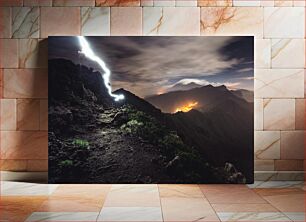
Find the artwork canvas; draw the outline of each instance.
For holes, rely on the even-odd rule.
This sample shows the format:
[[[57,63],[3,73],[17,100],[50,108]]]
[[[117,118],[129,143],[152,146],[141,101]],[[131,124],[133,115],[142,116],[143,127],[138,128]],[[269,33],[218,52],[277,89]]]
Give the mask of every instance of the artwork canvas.
[[[254,126],[254,38],[250,36],[179,37],[173,36],[153,37],[119,36],[97,37],[65,36],[48,38],[49,56],[48,67],[49,95],[48,99],[49,123],[48,141],[49,149],[49,183],[249,183],[253,183]]]

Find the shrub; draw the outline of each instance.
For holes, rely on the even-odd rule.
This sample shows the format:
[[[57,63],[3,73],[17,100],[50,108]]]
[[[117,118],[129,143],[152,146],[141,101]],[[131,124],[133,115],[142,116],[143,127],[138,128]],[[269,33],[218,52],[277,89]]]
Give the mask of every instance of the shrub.
[[[89,147],[89,142],[85,140],[80,139],[77,139],[73,140],[72,144],[76,147],[84,149],[88,149]]]
[[[62,167],[68,167],[73,166],[73,161],[71,160],[65,160],[63,161],[62,161],[58,164]]]

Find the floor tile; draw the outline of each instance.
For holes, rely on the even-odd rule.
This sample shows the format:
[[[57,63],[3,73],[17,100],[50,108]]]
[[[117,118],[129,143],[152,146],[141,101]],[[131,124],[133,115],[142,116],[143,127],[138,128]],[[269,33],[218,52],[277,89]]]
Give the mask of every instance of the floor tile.
[[[233,204],[227,203],[229,204],[212,204],[212,206],[216,212],[277,212],[278,210],[270,204],[266,203],[256,204]]]
[[[1,195],[4,196],[19,196],[17,195],[26,196],[36,196],[36,195],[40,196],[49,195],[53,193],[54,191],[58,186],[59,185],[51,184],[39,184],[31,183],[15,182],[5,181],[1,181]]]
[[[170,221],[168,222],[179,221],[219,221],[219,220],[213,209],[205,198],[182,198],[173,197],[169,198],[161,198],[161,201],[164,221]]]
[[[306,221],[305,214],[305,212],[283,212],[288,218],[295,222]]]
[[[23,221],[33,212],[37,210],[37,209],[47,197],[41,196],[17,196],[19,197],[13,196],[1,196],[0,199],[0,221]]]
[[[81,196],[83,197],[105,199],[106,196],[110,190],[111,186],[110,184],[62,184],[58,186],[58,188],[53,192],[52,196],[57,196],[61,197],[66,196],[70,197],[73,196]]]
[[[35,212],[29,216],[26,221],[51,221],[76,221],[96,221],[96,220],[98,216],[99,212]]]
[[[247,213],[245,212],[235,213],[228,212],[224,213],[218,213],[218,215],[222,222],[223,221],[247,221],[249,222],[262,221],[266,222],[271,221],[278,221],[276,222],[285,221],[290,221],[290,219],[281,213],[279,212],[252,213],[252,212]]]
[[[212,203],[262,203],[266,203],[266,201],[256,193],[245,185],[233,185],[227,184],[229,185],[200,185],[200,187],[205,196],[211,204]]]
[[[161,199],[163,197],[179,197],[198,198],[203,198],[204,196],[200,189],[198,185],[192,185],[184,184],[180,185],[172,184],[162,184],[158,186]]]
[[[144,185],[122,185],[116,184],[118,185],[112,185],[112,187],[106,198],[104,206],[107,207],[159,207],[160,205],[160,201],[159,196],[158,189],[156,184]]]
[[[103,207],[98,218],[98,221],[151,221],[163,221],[162,217],[161,208],[159,207]]]

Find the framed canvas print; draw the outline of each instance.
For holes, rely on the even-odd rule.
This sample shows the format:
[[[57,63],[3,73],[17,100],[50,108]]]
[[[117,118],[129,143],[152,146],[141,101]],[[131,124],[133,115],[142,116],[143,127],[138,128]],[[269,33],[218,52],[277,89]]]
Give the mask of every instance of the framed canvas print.
[[[98,37],[67,36],[65,37],[48,37],[49,53],[48,73],[49,83],[49,183],[249,183],[253,183],[254,129],[254,38],[250,36],[228,37],[174,37],[169,36],[157,37]]]

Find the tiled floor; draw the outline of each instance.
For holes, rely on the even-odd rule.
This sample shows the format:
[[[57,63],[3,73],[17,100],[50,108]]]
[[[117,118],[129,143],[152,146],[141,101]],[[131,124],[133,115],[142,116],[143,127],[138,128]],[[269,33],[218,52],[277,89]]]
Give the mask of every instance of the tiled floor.
[[[305,194],[303,182],[257,182],[253,185],[158,185],[154,184],[148,185],[52,185],[1,181],[0,221],[126,221],[130,222],[143,221],[189,222],[194,221],[247,221],[251,222],[260,221],[305,221]]]

